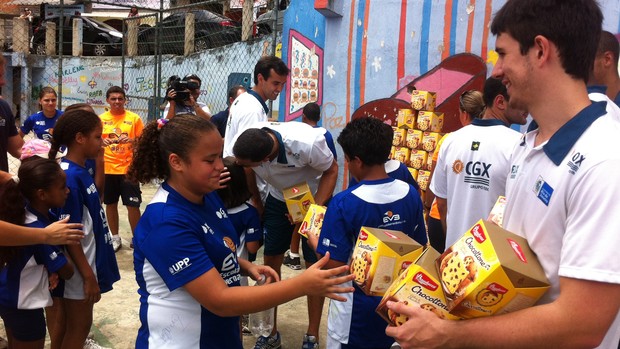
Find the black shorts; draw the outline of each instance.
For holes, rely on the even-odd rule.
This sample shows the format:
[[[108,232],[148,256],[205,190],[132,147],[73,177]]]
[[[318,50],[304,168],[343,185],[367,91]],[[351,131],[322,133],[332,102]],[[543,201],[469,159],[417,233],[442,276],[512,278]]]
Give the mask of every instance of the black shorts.
[[[46,324],[43,309],[17,309],[0,306],[0,317],[3,319],[5,327],[10,330],[14,338],[20,341],[28,342],[33,341],[37,341],[45,338],[46,334]]]
[[[266,199],[264,213],[263,215],[265,232],[264,255],[270,256],[283,255],[290,247],[291,241],[295,226],[291,225],[286,215],[288,211],[285,203],[269,195]],[[307,243],[307,239],[303,237],[301,243],[304,260],[309,263],[314,263],[318,260],[316,254]]]
[[[123,206],[134,207],[140,207],[142,201],[141,192],[139,184],[133,183],[127,180],[125,175],[117,175],[105,174],[104,195],[104,204],[116,204],[119,200],[119,195],[122,199]]]

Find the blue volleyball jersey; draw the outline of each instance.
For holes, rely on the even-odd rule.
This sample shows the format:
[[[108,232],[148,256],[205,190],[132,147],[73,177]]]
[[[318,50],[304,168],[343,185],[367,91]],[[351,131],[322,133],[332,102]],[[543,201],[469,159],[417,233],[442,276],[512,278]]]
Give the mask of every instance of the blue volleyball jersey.
[[[53,129],[58,119],[63,113],[64,111],[56,110],[54,117],[50,118],[46,117],[43,113],[43,110],[29,116],[24,122],[20,128],[21,131],[25,134],[31,133],[29,132],[33,130],[37,138],[51,142],[52,139]]]
[[[136,348],[160,348],[243,349],[240,338],[239,317],[222,317],[212,313],[192,297],[183,286],[214,268],[218,271],[228,286],[238,286],[241,278],[236,252],[236,233],[220,198],[215,192],[205,195],[203,204],[194,204],[183,197],[164,181],[155,194],[146,209],[135,231],[134,244],[134,267],[139,288],[141,325],[136,342]]]
[[[247,203],[240,205],[240,206],[228,209],[228,214],[237,234],[237,239],[236,244],[238,249],[237,254],[238,257],[246,259],[248,258],[248,253],[245,247],[245,243],[259,241],[263,236],[263,230],[258,211],[255,207]]]
[[[18,309],[39,309],[53,305],[49,290],[49,283],[48,279],[49,273],[55,273],[65,265],[67,260],[60,250],[54,246],[40,244],[22,247],[17,257],[0,270],[0,306]],[[32,209],[27,209],[25,226],[36,228],[43,228],[52,223],[49,219]],[[55,217],[50,214],[50,218],[55,221]]]
[[[70,215],[70,222],[83,224],[84,237],[80,242],[86,258],[96,277],[102,294],[113,289],[113,283],[120,280],[120,276],[115,254],[112,244],[112,238],[94,181],[87,168],[81,166],[63,157],[61,168],[65,171],[67,179],[67,186],[70,191],[64,206],[61,210],[61,218]],[[83,279],[77,269],[72,278],[66,281],[63,297],[71,299],[84,299]]]
[[[420,190],[419,186],[417,182],[413,177],[411,173],[408,169],[406,165],[397,160],[391,159],[386,162],[384,166],[387,174],[390,178],[398,179],[410,184],[418,191]],[[357,181],[354,177],[350,176],[349,187],[352,187],[359,183]]]
[[[402,181],[390,178],[370,181],[363,181],[334,196],[328,206],[319,239],[317,252],[323,255],[329,251],[332,259],[348,264],[356,242],[360,228],[364,226],[401,231],[423,245],[427,244],[427,239],[423,216],[423,206],[419,195],[413,186]],[[344,294],[348,302],[330,302],[328,321],[328,335],[339,342],[358,348],[389,348],[394,340],[385,334],[386,322],[375,311],[382,297],[367,296],[356,286],[354,293]],[[348,286],[353,285],[349,281]]]

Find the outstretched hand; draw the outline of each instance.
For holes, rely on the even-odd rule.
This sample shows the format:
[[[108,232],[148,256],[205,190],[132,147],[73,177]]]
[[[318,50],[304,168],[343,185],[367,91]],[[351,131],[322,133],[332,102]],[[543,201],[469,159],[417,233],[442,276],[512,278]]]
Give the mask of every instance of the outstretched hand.
[[[80,240],[84,237],[84,233],[82,231],[84,225],[77,223],[69,223],[69,217],[67,217],[42,228],[45,235],[45,244],[52,245],[80,244]]]
[[[354,279],[354,275],[348,273],[349,268],[347,265],[325,270],[321,269],[329,262],[330,255],[328,251],[325,256],[311,266],[300,276],[304,278],[304,285],[307,285],[306,292],[307,295],[328,297],[328,298],[339,301],[346,301],[345,297],[338,295],[340,293],[349,293],[354,291],[352,286],[340,285]]]

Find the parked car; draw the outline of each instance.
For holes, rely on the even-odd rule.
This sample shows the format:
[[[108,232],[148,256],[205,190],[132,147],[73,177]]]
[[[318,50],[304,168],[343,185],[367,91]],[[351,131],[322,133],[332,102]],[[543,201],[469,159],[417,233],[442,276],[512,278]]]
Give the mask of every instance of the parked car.
[[[154,54],[157,45],[160,49],[162,54],[184,54],[185,30],[185,25],[186,13],[174,13],[163,20],[153,27],[141,29],[138,35],[138,53],[141,55],[147,55]],[[227,17],[205,10],[191,10],[195,17],[195,28],[194,43],[195,51],[199,51],[222,46],[236,42],[241,41],[241,24]],[[157,41],[157,33],[159,30],[159,38]]]
[[[266,12],[259,16],[256,20],[257,31],[258,35],[262,35],[269,34],[273,32],[274,20],[276,16],[274,10],[271,10]],[[282,10],[279,10],[277,16],[277,32],[282,32],[283,28],[284,17],[286,12],[286,9]]]
[[[120,55],[122,52],[122,44],[123,36],[121,32],[106,24],[85,16],[71,16],[69,17],[63,17],[63,55],[71,54],[72,50],[72,31],[74,18],[81,18],[83,25],[82,31],[83,55],[105,56],[112,55]],[[46,51],[45,47],[46,29],[47,24],[51,22],[56,23],[56,39],[58,42],[60,33],[59,16],[45,21],[39,26],[33,30],[33,36],[32,43],[33,53],[41,55],[45,55]]]

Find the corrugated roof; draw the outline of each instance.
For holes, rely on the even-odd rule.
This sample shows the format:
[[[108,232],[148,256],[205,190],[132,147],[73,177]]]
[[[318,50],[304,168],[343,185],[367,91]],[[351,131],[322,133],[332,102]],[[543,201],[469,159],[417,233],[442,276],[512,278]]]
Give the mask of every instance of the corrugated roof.
[[[49,4],[56,5],[60,4],[60,0],[9,0],[5,3],[9,5],[28,6],[38,6],[43,3],[47,3]],[[64,4],[69,5],[73,5],[75,2],[75,0],[64,0]]]

